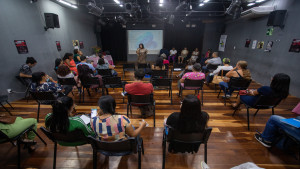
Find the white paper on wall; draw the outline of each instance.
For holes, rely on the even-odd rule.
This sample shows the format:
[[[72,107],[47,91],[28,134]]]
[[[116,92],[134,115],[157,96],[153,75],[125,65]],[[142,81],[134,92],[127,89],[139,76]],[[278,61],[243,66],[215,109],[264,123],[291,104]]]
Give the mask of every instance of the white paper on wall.
[[[221,35],[219,45],[219,51],[225,52],[223,51],[225,51],[225,47],[226,43],[227,35]]]
[[[255,49],[257,44],[257,40],[253,40],[252,47],[252,49]]]

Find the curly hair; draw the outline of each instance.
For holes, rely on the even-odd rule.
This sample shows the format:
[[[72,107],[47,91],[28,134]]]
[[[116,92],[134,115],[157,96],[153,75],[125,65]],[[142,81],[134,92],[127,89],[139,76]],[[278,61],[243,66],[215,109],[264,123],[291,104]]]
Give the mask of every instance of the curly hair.
[[[71,71],[68,66],[64,65],[60,65],[62,66],[59,66],[57,70],[57,74],[62,77],[64,77],[71,73]]]

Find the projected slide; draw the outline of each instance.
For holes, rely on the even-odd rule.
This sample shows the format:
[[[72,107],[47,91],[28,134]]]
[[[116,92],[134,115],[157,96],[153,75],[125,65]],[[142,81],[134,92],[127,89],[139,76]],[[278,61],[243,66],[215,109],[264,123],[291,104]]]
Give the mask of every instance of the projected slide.
[[[145,48],[148,50],[148,54],[158,54],[161,49],[162,49],[163,45],[163,30],[129,30],[127,31],[128,37],[128,53],[131,54],[136,54],[136,51],[140,43],[143,43]]]

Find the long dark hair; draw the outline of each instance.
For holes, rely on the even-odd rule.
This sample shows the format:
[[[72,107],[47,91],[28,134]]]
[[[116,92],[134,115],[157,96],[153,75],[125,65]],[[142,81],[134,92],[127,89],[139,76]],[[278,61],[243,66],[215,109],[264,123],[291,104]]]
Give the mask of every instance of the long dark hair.
[[[160,57],[159,57],[156,59],[155,66],[157,66],[161,68],[163,67],[163,59]]]
[[[187,95],[184,99],[182,103],[181,110],[179,117],[178,124],[178,130],[182,133],[188,133],[203,132],[206,126],[208,119],[209,118],[207,114],[201,111],[201,105],[200,101],[196,96],[192,95]]]
[[[82,65],[78,65],[77,67],[78,73],[78,77],[81,81],[86,79],[90,77],[91,77],[91,73],[92,73],[90,68],[86,65],[80,64]]]
[[[281,73],[279,73],[275,75],[274,76],[270,85],[270,86],[274,92],[275,97],[280,97],[278,98],[284,99],[288,97],[289,93],[290,77],[287,74]]]
[[[55,61],[55,68],[57,68],[60,64],[62,60],[61,58],[57,58]]]
[[[141,44],[142,45],[142,49],[144,49],[144,45],[145,44],[141,43],[139,45],[139,49]]]
[[[42,77],[46,75],[44,72],[36,72],[32,74],[32,82],[37,84],[38,87],[40,84],[41,79],[42,81]]]
[[[46,126],[50,126],[50,130],[51,132],[55,132],[66,133],[68,130],[70,122],[69,121],[69,112],[71,108],[73,105],[73,100],[72,98],[67,96],[62,96],[64,97],[59,97],[52,106],[53,108],[53,112],[50,118],[51,118],[46,125]]]
[[[65,53],[64,58],[63,56],[63,60],[64,62],[67,58],[68,60],[70,56],[74,56],[73,55],[72,53]]]
[[[117,113],[115,112],[116,104],[115,100],[112,96],[108,95],[104,95],[106,96],[103,96],[99,99],[98,104],[103,113],[106,114],[108,113],[113,115]]]

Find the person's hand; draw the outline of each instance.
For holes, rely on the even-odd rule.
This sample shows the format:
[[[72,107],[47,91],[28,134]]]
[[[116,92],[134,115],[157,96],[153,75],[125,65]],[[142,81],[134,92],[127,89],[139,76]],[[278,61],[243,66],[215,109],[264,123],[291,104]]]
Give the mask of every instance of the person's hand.
[[[147,124],[147,122],[145,121],[141,121],[140,127],[145,128]]]

